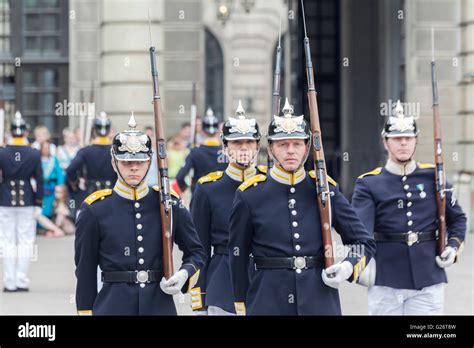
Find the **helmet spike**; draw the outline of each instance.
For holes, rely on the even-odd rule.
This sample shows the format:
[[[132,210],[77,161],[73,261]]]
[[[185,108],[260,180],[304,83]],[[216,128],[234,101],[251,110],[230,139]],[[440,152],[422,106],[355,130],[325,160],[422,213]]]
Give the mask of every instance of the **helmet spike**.
[[[134,130],[137,126],[137,124],[134,117],[134,112],[132,111],[128,124],[129,128],[132,130]]]
[[[239,100],[238,106],[236,112],[237,116],[239,116],[239,118],[245,117],[245,111],[242,105],[241,100]]]

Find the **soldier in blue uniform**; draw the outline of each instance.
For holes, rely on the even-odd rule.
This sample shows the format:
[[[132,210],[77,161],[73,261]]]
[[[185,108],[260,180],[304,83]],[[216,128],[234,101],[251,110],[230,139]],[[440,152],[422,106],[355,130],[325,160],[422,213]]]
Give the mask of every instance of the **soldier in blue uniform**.
[[[30,282],[28,275],[28,270],[33,252],[36,229],[36,218],[41,215],[43,194],[43,178],[40,152],[30,147],[26,137],[27,125],[17,111],[11,125],[11,140],[7,146],[0,148],[0,170],[2,174],[0,189],[0,230],[1,242],[0,249],[3,245],[3,261],[4,269],[3,276],[4,292],[28,291]],[[34,187],[31,183],[34,178]]]
[[[103,112],[100,117],[95,119],[94,128],[95,137],[90,145],[80,149],[66,170],[67,180],[69,186],[77,195],[76,199],[79,203],[87,196],[96,191],[107,188],[111,188],[117,179],[117,176],[111,165],[111,154],[110,156],[111,143],[108,136],[110,132],[111,122]],[[85,179],[85,187],[81,187],[80,183],[81,179]]]
[[[368,288],[369,313],[376,315],[407,315],[442,314],[444,300],[443,289],[447,279],[444,268],[451,266],[457,259],[463,245],[466,228],[466,217],[459,205],[455,202],[451,189],[447,190],[446,218],[448,239],[446,248],[441,255],[437,257],[437,212],[435,196],[435,176],[434,165],[428,164],[416,163],[413,157],[416,149],[418,131],[416,123],[413,117],[404,116],[402,105],[398,101],[394,116],[389,117],[382,132],[383,141],[389,157],[384,168],[380,167],[362,175],[357,179],[352,200],[352,205],[369,231],[373,232],[377,245],[377,251],[373,261],[364,272],[365,284]]]
[[[159,189],[157,186],[150,187],[146,185],[145,178],[149,168],[152,151],[150,138],[141,131],[136,130],[136,124],[132,116],[129,125],[130,129],[117,134],[114,138],[112,148],[113,165],[118,175],[118,179],[113,188],[100,190],[89,196],[82,205],[78,218],[75,245],[75,257],[77,284],[76,291],[76,306],[79,314],[110,315],[177,315],[172,295],[191,289],[199,276],[199,269],[204,265],[205,255],[192,221],[189,211],[184,207],[178,196],[173,196],[172,215],[172,230],[173,240],[183,252],[183,263],[179,271],[167,280],[163,279],[162,262],[162,242]],[[96,271],[99,264],[102,271],[103,286],[98,293]]]
[[[173,189],[179,193],[184,192],[188,186],[186,180],[188,175],[192,175],[191,186],[191,190],[193,193],[198,179],[210,172],[221,170],[222,171],[226,169],[225,157],[221,153],[222,148],[219,139],[219,121],[210,108],[207,112],[202,122],[202,129],[206,136],[202,144],[198,147],[192,149],[186,158],[185,163],[176,176],[176,180],[173,185]]]
[[[230,315],[235,314],[233,295],[230,279],[228,256],[228,247],[230,211],[236,190],[242,182],[257,174],[266,173],[266,166],[256,166],[255,161],[259,148],[261,135],[255,118],[246,118],[244,110],[239,100],[236,118],[230,117],[228,121],[224,124],[221,136],[225,153],[230,162],[225,170],[210,173],[199,179],[191,203],[191,211],[199,236],[208,256],[208,262],[202,270],[196,287],[191,290],[193,305],[198,314],[205,314],[207,309],[208,315]],[[211,258],[211,245],[213,250],[213,254]]]
[[[262,315],[341,315],[338,287],[345,280],[355,280],[374,252],[375,243],[334,181],[330,179],[330,184],[333,225],[342,238],[343,243],[350,246],[350,252],[342,261],[324,270],[323,245],[321,232],[314,171],[306,172],[303,166],[310,149],[310,131],[303,115],[293,117],[293,108],[286,102],[283,110],[284,116],[275,115],[268,132],[269,154],[274,158],[274,165],[267,176],[259,174],[244,182],[236,192],[230,219],[229,257],[231,277],[237,314]]]

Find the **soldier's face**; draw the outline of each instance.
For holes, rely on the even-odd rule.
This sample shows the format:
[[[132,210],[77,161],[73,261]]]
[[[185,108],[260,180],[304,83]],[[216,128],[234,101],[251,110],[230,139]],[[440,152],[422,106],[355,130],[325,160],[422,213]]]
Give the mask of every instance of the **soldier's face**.
[[[305,143],[305,140],[301,139],[289,139],[287,140],[281,140],[273,141],[270,147],[271,152],[277,161],[282,165],[284,170],[291,172],[296,170],[299,168],[303,161],[309,148],[309,143]]]
[[[237,140],[233,141],[227,141],[227,154],[231,163],[236,163],[241,165],[248,166],[257,153],[258,151],[258,145],[256,140]]]
[[[126,182],[128,184],[133,186],[138,184],[142,181],[145,176],[150,165],[150,160],[145,161],[117,161],[117,165],[119,170],[122,177]]]
[[[396,162],[401,162],[401,163],[409,161],[412,157],[415,151],[416,146],[417,142],[417,137],[392,137],[384,139],[384,144],[385,148],[388,152],[390,159]]]

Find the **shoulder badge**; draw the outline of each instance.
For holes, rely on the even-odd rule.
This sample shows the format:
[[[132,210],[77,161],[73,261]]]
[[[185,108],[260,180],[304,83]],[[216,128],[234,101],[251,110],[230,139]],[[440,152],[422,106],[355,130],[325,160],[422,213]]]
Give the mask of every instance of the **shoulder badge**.
[[[418,167],[421,169],[431,169],[435,168],[435,165],[430,163],[418,163]]]
[[[84,201],[85,202],[90,205],[100,199],[102,200],[107,196],[111,195],[112,193],[112,189],[104,189],[95,192],[89,195]]]
[[[334,186],[337,186],[337,184],[335,180],[333,179],[328,175],[327,174],[327,178],[328,182]],[[308,172],[309,176],[313,179],[317,178],[316,177],[315,170],[312,170]]]
[[[381,173],[382,167],[378,167],[373,170],[363,174],[358,177],[359,178],[364,178],[366,176],[377,175]]]
[[[170,192],[172,196],[178,199],[180,199],[181,198],[177,192],[172,189],[170,189]],[[154,185],[153,187],[152,185],[153,190],[158,192],[160,191],[160,187],[158,185]]]
[[[198,180],[199,184],[202,184],[210,182],[214,182],[222,178],[224,173],[223,171],[215,171],[217,172],[212,172],[202,177]]]
[[[240,191],[244,191],[250,187],[255,186],[260,182],[261,182],[265,181],[267,177],[265,175],[261,174],[258,174],[245,181],[239,186]]]
[[[265,165],[258,165],[257,168],[259,171],[265,174],[267,173],[267,166]]]

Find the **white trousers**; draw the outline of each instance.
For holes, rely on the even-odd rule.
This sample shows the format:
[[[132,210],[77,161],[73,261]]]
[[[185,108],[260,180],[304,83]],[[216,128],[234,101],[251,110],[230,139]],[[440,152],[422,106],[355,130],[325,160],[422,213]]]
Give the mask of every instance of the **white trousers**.
[[[373,286],[368,289],[368,306],[370,315],[440,315],[443,313],[444,297],[444,283],[438,284],[426,287],[420,290],[403,289],[399,289],[383,286]]]
[[[4,268],[3,281],[4,287],[10,290],[14,290],[19,287],[24,288],[28,288],[30,281],[28,277],[28,271],[34,251],[34,244],[36,232],[36,220],[34,217],[34,207],[0,207],[0,248],[3,259]]]
[[[224,310],[219,307],[213,306],[208,306],[208,315],[211,316],[232,316],[236,315],[236,314],[229,312],[228,312]]]

